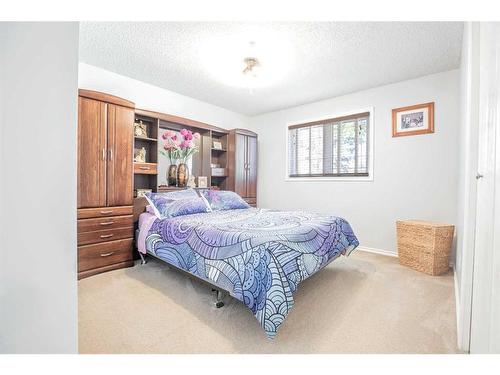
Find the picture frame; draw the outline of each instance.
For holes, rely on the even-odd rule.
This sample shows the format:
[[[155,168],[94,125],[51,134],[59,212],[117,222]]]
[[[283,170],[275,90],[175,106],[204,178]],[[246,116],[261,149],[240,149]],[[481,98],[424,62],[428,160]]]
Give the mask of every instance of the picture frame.
[[[395,137],[408,136],[424,134],[434,133],[434,102],[429,102],[405,107],[397,108],[392,110],[392,136]]]
[[[208,178],[205,176],[198,176],[198,188],[207,188],[208,186]]]
[[[213,141],[213,148],[218,150],[222,150],[223,149],[222,144],[222,142],[218,141]]]

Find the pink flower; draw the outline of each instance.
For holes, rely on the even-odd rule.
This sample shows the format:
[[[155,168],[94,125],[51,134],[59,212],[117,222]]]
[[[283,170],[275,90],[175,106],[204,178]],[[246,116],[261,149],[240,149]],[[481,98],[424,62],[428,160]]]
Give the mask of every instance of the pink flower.
[[[172,138],[175,136],[175,132],[174,132],[171,130],[167,130],[163,133],[162,137],[163,139],[167,139]]]
[[[170,137],[174,142],[177,141],[177,135],[175,134]]]
[[[189,141],[184,140],[180,145],[181,150],[182,149],[186,149],[189,148]]]
[[[200,138],[200,134],[197,132],[193,134],[194,139],[196,139],[196,140]]]
[[[188,130],[184,129],[183,128],[180,132],[181,135],[184,136],[188,133]]]

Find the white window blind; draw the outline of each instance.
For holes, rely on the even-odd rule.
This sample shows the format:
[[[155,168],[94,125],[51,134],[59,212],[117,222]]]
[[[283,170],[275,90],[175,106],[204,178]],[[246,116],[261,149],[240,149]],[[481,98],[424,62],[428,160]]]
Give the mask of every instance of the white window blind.
[[[369,130],[370,119],[369,112],[354,115],[290,126],[288,130],[288,157],[288,177],[331,177],[354,176],[368,176],[369,138]]]

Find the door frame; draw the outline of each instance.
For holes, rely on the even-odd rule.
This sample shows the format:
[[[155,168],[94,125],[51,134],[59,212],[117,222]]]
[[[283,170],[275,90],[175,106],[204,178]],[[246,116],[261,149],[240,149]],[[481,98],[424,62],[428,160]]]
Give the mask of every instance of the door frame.
[[[480,23],[479,40],[480,53],[479,104],[478,182],[477,189],[475,238],[472,274],[472,294],[470,324],[470,344],[469,349],[471,353],[489,353],[500,352],[500,194],[500,125],[500,23]]]

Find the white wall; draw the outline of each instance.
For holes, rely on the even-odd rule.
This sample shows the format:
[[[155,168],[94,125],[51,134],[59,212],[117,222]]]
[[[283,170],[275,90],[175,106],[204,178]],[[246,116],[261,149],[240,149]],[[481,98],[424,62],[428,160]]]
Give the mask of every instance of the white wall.
[[[90,65],[83,63],[79,63],[79,88],[88,89],[108,93],[131,101],[135,103],[137,108],[145,109],[179,116],[203,122],[213,125],[229,129],[234,128],[245,127],[247,122],[248,117],[226,109],[149,84]]]
[[[0,64],[1,117],[0,156],[2,192],[0,196],[0,228],[2,240],[0,254],[0,353],[77,353],[77,287],[76,256],[76,168],[78,23],[0,23],[3,58]]]
[[[396,253],[395,221],[399,219],[420,219],[457,224],[457,188],[459,108],[459,70],[454,70],[334,98],[250,118],[249,128],[259,133],[258,205],[262,207],[285,209],[302,209],[333,214],[344,217],[352,224],[362,246]],[[286,155],[286,129],[288,124],[354,111],[374,106],[374,180],[370,182],[362,181],[285,181]],[[392,138],[391,125],[391,109],[431,101],[435,102],[435,133],[415,136]]]

